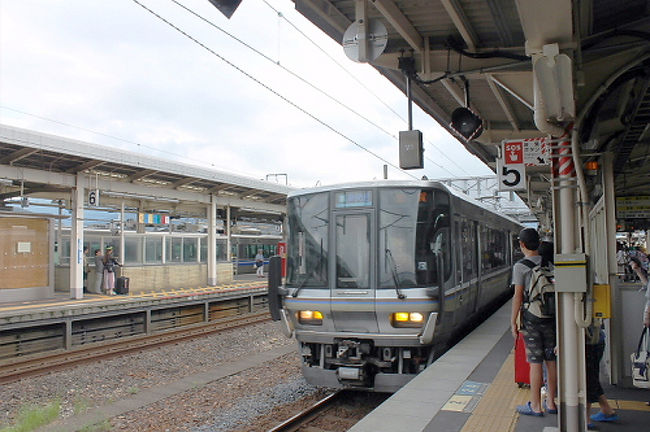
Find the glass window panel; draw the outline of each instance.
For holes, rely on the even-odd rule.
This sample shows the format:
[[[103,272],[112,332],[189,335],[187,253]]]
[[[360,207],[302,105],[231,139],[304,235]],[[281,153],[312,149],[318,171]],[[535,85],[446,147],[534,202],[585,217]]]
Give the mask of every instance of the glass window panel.
[[[407,288],[416,286],[416,262],[415,258],[416,242],[416,229],[418,213],[418,204],[420,196],[420,189],[386,189],[380,191],[379,202],[380,207],[379,220],[379,287],[394,289],[397,281],[400,288]]]
[[[336,217],[336,277],[338,288],[368,288],[370,277],[370,237],[369,216],[366,214],[350,214],[346,215],[341,215]]]
[[[170,263],[174,263],[181,262],[182,258],[182,237],[166,237],[166,262]]]
[[[302,286],[328,289],[328,241],[329,219],[329,200],[327,192],[292,198],[288,204],[288,218],[289,230],[287,266],[287,286]]]
[[[467,282],[476,276],[476,251],[474,239],[475,235],[472,222],[464,219],[461,224],[461,239],[462,257],[463,277],[463,281]]]
[[[125,255],[123,263],[128,264],[141,264],[143,252],[142,248],[143,242],[143,238],[140,236],[126,236],[125,239]]]
[[[200,261],[201,263],[205,263],[207,262],[208,252],[208,237],[202,237],[199,239],[200,245]]]
[[[149,264],[155,264],[162,263],[162,237],[146,237],[145,252],[145,262]]]
[[[183,262],[197,262],[198,255],[197,254],[197,238],[183,238]]]
[[[227,249],[227,240],[225,239],[218,239],[216,242],[216,256],[217,261],[226,261],[227,259],[226,255]]]

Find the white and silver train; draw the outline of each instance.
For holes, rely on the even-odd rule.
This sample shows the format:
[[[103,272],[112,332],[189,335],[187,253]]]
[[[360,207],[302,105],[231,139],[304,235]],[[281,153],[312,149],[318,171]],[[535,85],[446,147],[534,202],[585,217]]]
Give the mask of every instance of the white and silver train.
[[[515,257],[516,236],[522,227],[517,221],[499,214],[443,184],[427,181],[381,181],[318,188],[294,192],[288,196],[288,242],[286,278],[282,284],[279,258],[272,258],[269,279],[269,305],[273,319],[281,320],[286,334],[295,337],[299,343],[303,373],[309,383],[335,388],[356,388],[381,392],[395,392],[432,362],[453,336],[487,308],[510,293],[510,270]]]

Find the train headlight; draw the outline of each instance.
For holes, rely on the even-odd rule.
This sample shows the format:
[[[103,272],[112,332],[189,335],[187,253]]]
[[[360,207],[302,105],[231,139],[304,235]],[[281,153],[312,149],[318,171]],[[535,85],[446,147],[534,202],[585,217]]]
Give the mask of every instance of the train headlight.
[[[410,327],[414,328],[421,327],[424,323],[424,314],[417,312],[396,312],[391,315],[391,322],[394,327]]]
[[[316,325],[322,325],[323,315],[320,311],[303,310],[298,312],[298,320],[301,324]]]

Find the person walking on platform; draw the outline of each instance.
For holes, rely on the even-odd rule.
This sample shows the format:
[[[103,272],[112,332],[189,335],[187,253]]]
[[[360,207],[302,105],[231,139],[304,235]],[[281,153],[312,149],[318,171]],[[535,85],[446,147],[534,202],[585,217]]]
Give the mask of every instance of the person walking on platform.
[[[257,277],[263,278],[264,276],[264,259],[263,250],[259,249],[257,254],[255,257],[255,261],[256,271]]]
[[[557,386],[557,373],[555,352],[556,340],[555,318],[542,314],[539,306],[536,301],[524,302],[531,287],[533,268],[539,266],[543,267],[547,264],[537,251],[540,245],[540,238],[538,232],[532,228],[526,228],[519,233],[519,244],[525,258],[517,262],[513,267],[512,281],[515,291],[513,296],[511,318],[511,332],[516,341],[519,332],[518,319],[521,313],[522,321],[522,326],[521,330],[524,335],[528,362],[530,363],[530,399],[528,403],[517,407],[517,412],[523,415],[536,416],[542,417],[545,409],[548,414],[557,414],[557,407],[555,401]],[[543,362],[547,366],[547,397],[543,408],[541,401],[541,388],[543,384]]]
[[[602,319],[594,319],[591,325],[586,329],[585,340],[586,366],[587,411],[588,416],[592,403],[598,403],[600,407],[599,412],[588,417],[593,421],[600,422],[613,422],[619,420],[618,416],[610,405],[601,385],[599,379],[599,370],[600,362],[603,356],[605,347],[605,333],[602,327]],[[590,428],[594,425],[589,424]]]
[[[86,245],[83,249],[83,290],[84,294],[89,292],[88,283],[89,265],[88,260],[88,255],[89,249]]]
[[[643,315],[643,325],[646,327],[650,327],[650,284],[647,275],[641,266],[638,261],[632,259],[630,264],[632,269],[636,272],[641,282],[645,288],[645,298],[646,300]]]
[[[98,294],[102,294],[103,270],[104,269],[103,262],[103,257],[101,254],[101,249],[96,249],[94,252],[95,275],[94,288],[92,293]]]
[[[104,294],[107,295],[116,295],[115,291],[115,275],[116,267],[120,265],[117,260],[113,255],[113,246],[106,246],[106,252],[103,258]]]

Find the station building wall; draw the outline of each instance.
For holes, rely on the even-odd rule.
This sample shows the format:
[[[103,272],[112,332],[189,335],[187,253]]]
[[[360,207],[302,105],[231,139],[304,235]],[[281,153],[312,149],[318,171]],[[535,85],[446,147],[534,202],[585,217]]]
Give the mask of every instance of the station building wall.
[[[0,215],[0,301],[12,301],[31,300],[53,296],[54,287],[50,270],[52,259],[50,252],[52,243],[52,227],[50,219],[37,217],[7,216]]]

